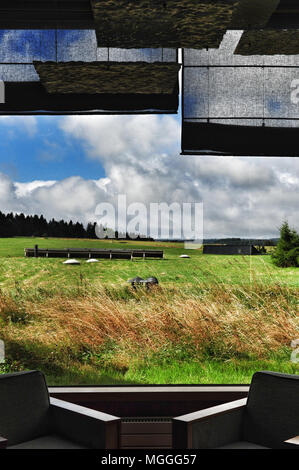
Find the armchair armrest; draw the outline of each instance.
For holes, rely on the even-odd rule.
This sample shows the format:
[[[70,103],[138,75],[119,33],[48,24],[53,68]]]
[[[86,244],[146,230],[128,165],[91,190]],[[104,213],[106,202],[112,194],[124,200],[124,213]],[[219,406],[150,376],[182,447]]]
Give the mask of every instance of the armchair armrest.
[[[240,440],[241,436],[241,426],[243,417],[243,413],[247,402],[247,398],[242,399],[216,406],[188,414],[173,418],[173,448],[181,449],[183,448],[206,449],[219,447],[228,443]]]
[[[1,436],[0,437],[0,449],[4,449],[6,448],[8,444],[8,440],[5,438]]]
[[[296,448],[296,446],[299,450],[299,436],[295,436],[295,437],[289,439],[284,442],[293,448]]]
[[[89,448],[100,449],[114,449],[118,448],[119,440],[119,436],[120,418],[75,404],[50,397],[50,408],[51,426],[53,431],[66,437],[71,440]]]

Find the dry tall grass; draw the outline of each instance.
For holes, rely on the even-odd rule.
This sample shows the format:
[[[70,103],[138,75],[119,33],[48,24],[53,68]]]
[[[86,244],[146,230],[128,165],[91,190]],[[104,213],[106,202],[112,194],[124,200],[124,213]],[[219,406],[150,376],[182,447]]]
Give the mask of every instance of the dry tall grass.
[[[197,360],[203,357],[211,357],[220,359],[243,358],[265,359],[271,357],[290,345],[291,341],[299,336],[298,292],[279,285],[268,286],[257,283],[253,285],[231,286],[222,284],[194,286],[190,289],[180,288],[154,288],[149,291],[142,289],[134,291],[129,288],[112,289],[108,290],[102,287],[81,290],[74,295],[57,294],[53,297],[45,297],[33,300],[21,295],[14,299],[8,295],[0,294],[0,314],[2,337],[6,340],[11,356],[17,355],[20,361],[31,362],[35,359],[46,364],[59,364],[85,360],[94,361],[104,366],[122,370],[152,357],[160,361],[185,358]]]

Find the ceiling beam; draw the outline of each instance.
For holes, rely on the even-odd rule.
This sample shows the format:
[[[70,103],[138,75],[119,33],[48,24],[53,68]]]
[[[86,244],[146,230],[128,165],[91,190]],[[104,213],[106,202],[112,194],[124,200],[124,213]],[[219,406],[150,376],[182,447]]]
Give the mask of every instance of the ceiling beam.
[[[0,29],[49,29],[53,28],[74,29],[94,29],[94,19],[90,0],[63,0],[59,1],[55,0],[0,0]],[[299,27],[299,4],[298,0],[280,0],[280,3],[271,17],[268,28],[279,29]]]

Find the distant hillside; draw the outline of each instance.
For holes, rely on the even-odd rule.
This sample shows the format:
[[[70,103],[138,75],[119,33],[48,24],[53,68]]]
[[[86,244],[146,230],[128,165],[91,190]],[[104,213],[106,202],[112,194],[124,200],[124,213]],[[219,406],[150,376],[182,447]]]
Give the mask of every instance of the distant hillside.
[[[217,244],[236,245],[240,245],[269,246],[276,246],[279,238],[264,239],[258,239],[236,238],[225,238],[221,239],[215,238],[211,238],[209,239],[204,239],[202,244]],[[187,242],[191,242],[194,240],[184,240],[162,239],[158,239],[154,241],[169,242],[176,242],[181,243],[185,241]]]
[[[203,243],[206,244],[217,244],[238,245],[246,245],[271,246],[275,246],[280,238],[262,239],[258,239],[236,238],[228,238],[218,239],[214,238],[216,239],[204,239]]]

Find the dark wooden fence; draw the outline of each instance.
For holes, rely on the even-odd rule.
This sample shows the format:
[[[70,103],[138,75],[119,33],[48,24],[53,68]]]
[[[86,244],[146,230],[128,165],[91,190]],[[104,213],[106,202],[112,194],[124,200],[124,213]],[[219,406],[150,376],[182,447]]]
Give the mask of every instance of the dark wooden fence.
[[[100,258],[113,259],[154,258],[164,258],[164,252],[161,250],[131,249],[133,250],[111,249],[101,249],[103,250],[95,249],[81,249],[77,248],[59,249],[40,249],[37,245],[33,248],[24,248],[25,257],[44,257],[67,258]]]

